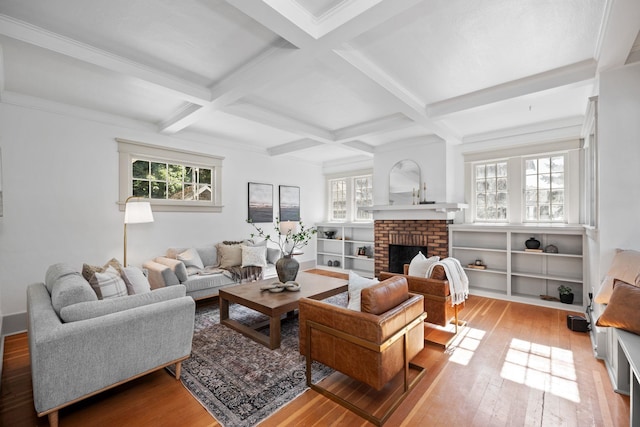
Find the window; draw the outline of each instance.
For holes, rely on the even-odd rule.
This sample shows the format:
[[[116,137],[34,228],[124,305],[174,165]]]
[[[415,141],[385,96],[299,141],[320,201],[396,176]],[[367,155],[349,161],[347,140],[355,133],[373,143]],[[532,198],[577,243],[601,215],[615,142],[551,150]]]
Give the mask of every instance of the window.
[[[507,221],[508,215],[508,188],[507,161],[478,164],[475,167],[475,189],[476,199],[475,217],[476,221],[496,221],[503,222]]]
[[[330,205],[331,207],[330,220],[342,221],[346,220],[346,195],[347,183],[346,179],[336,179],[330,181]]]
[[[373,196],[372,175],[359,173],[351,176],[332,177],[327,180],[329,194],[328,213],[329,221],[338,221],[342,222],[351,221],[371,221],[373,217],[371,212],[362,209],[373,205]]]
[[[524,160],[525,182],[525,221],[544,222],[564,222],[565,218],[564,202],[565,202],[565,155],[558,155],[556,156],[542,157]]]
[[[150,199],[154,210],[171,211],[221,211],[221,174],[222,158],[214,156],[167,148],[163,148],[126,140],[117,139],[120,156],[120,199],[121,205],[127,197],[132,196]]]
[[[525,145],[488,151],[477,151],[464,153],[465,165],[465,199],[471,204],[465,221],[480,223],[559,223],[578,224],[584,216],[584,206],[581,202],[581,177],[584,160],[584,149],[581,140],[575,139]]]

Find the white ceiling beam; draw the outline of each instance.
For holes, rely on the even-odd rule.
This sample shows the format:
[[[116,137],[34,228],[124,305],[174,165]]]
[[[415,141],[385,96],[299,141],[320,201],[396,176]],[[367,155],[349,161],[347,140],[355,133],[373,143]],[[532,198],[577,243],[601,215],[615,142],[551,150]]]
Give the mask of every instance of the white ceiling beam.
[[[573,138],[580,138],[585,116],[574,116],[555,120],[551,120],[522,126],[508,128],[465,136],[462,143],[476,143],[486,141],[497,141],[511,138],[521,140],[528,138],[530,139],[532,135],[537,135],[538,141],[544,140],[548,140],[550,137],[554,139]],[[543,133],[546,137],[542,138]]]
[[[434,118],[513,98],[554,88],[568,85],[593,79],[596,75],[597,63],[591,59],[524,78],[502,84],[428,105],[427,110],[430,117]]]
[[[302,150],[318,146],[324,143],[310,139],[303,139],[301,140],[291,142],[268,148],[267,153],[271,156],[275,156],[287,154],[293,152]]]
[[[352,149],[365,154],[371,156],[375,153],[375,147],[369,144],[359,141],[353,140],[355,141],[347,141],[342,144],[343,147],[348,147]]]
[[[402,129],[414,125],[415,123],[404,115],[399,113],[398,113],[375,120],[347,127],[334,131],[336,141],[343,142],[368,136],[384,132],[388,132],[393,130]]]
[[[293,45],[299,48],[307,46],[314,41],[312,36],[266,2],[259,0],[255,1],[237,0],[225,0],[230,4],[265,27],[289,42]]]
[[[19,20],[0,14],[0,34],[92,64],[122,74],[132,76],[156,85],[160,88],[195,104],[205,104],[211,100],[211,91],[205,87],[175,76],[116,55],[77,41],[51,32]]]
[[[431,119],[426,112],[425,105],[412,93],[401,85],[364,55],[346,44],[339,49],[335,50],[336,54],[354,67],[367,77],[391,94],[399,102],[398,109],[408,117],[424,127],[429,131],[449,141],[459,141],[459,136],[446,126]]]
[[[171,117],[166,119],[158,125],[158,129],[161,133],[168,134],[173,134],[196,122],[205,112],[210,111],[210,109],[199,105],[187,103]]]
[[[328,130],[302,122],[284,114],[277,112],[270,108],[263,106],[256,102],[252,101],[250,102],[241,102],[230,105],[222,109],[227,113],[253,121],[297,134],[301,136],[317,140],[321,142],[334,142],[334,135]]]
[[[624,65],[640,29],[640,1],[621,1],[607,0],[604,14],[595,49],[594,56],[598,62],[598,71],[606,70]]]

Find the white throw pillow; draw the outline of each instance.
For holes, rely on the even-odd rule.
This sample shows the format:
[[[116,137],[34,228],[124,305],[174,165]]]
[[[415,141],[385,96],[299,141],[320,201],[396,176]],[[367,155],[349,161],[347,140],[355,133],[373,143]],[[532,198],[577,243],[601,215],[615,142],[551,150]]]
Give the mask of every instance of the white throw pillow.
[[[128,280],[124,282],[127,283],[127,290],[129,295],[140,294],[146,293],[151,291],[149,281],[140,268],[132,266],[128,266],[123,268],[123,274]]]
[[[263,268],[267,266],[266,258],[267,246],[251,246],[241,245],[242,255],[242,267],[252,266],[263,267]]]
[[[378,283],[379,283],[379,280],[375,278],[371,279],[365,278],[360,276],[352,271],[349,271],[349,280],[348,287],[349,299],[347,308],[353,310],[357,311],[361,311],[361,292],[362,290]]]
[[[411,260],[408,271],[408,275],[413,276],[422,277],[426,277],[426,274],[432,264],[436,263],[440,260],[440,256],[434,256],[427,258],[420,252]]]
[[[177,259],[183,262],[187,268],[190,267],[194,267],[200,270],[204,269],[204,265],[197,250],[193,248],[190,248],[177,255]]]
[[[110,265],[104,272],[96,272],[89,282],[100,300],[124,296],[128,295],[125,282],[119,272]]]

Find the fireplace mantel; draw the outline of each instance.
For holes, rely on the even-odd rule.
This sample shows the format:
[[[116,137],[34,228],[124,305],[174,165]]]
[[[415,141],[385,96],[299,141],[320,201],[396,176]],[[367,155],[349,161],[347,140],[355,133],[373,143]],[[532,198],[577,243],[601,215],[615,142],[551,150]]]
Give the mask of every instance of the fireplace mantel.
[[[375,205],[369,208],[362,208],[373,213],[374,220],[438,220],[455,219],[455,214],[464,209],[468,208],[468,204],[462,203],[436,203],[432,204],[406,205]]]

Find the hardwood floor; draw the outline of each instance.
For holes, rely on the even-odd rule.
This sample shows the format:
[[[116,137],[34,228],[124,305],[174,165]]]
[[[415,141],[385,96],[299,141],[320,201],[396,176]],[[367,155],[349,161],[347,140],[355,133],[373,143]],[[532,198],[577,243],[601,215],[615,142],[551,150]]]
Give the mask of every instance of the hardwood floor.
[[[471,296],[461,317],[469,322],[460,339],[447,351],[429,344],[413,361],[427,369],[427,374],[390,418],[386,426],[479,426],[629,426],[629,398],[613,392],[604,364],[593,357],[588,334],[567,330],[565,311]],[[60,426],[215,426],[219,425],[182,385],[165,370],[161,370],[61,410]],[[0,406],[0,426],[46,426],[47,418],[37,418],[33,407],[27,337],[25,333],[6,337]],[[264,421],[260,426],[331,426],[335,425],[368,426],[368,422],[312,391],[308,390],[285,407]]]

